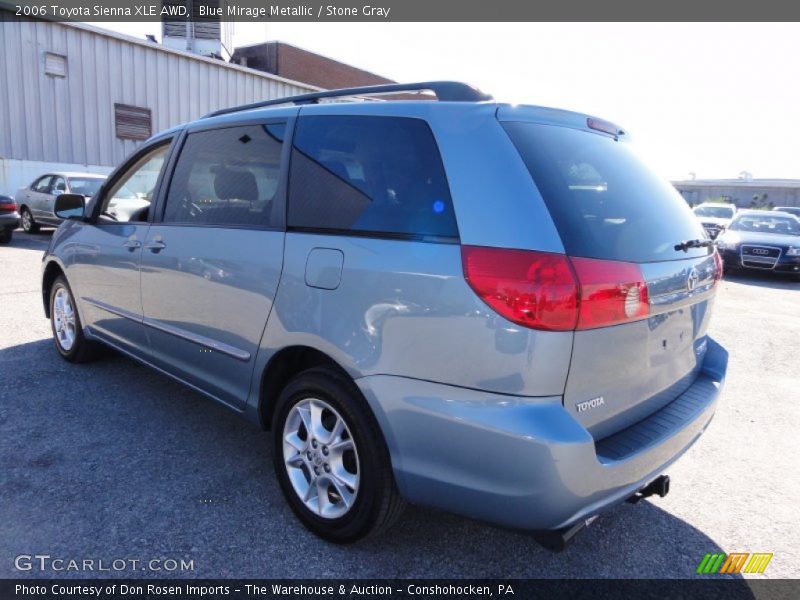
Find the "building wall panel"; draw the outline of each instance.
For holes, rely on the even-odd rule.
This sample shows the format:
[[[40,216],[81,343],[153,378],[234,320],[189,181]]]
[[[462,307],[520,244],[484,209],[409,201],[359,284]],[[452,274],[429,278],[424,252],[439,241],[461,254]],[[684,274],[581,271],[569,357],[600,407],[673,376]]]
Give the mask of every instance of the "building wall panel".
[[[312,86],[212,59],[208,59],[85,25],[19,19],[6,11],[0,23],[0,100],[5,105],[0,114],[0,159],[5,159],[6,183],[11,181],[8,172],[14,165],[35,163],[113,168],[142,143],[115,137],[114,102],[151,109],[153,133],[193,120],[215,109],[315,90]],[[67,56],[66,78],[47,75],[44,68],[46,51]]]

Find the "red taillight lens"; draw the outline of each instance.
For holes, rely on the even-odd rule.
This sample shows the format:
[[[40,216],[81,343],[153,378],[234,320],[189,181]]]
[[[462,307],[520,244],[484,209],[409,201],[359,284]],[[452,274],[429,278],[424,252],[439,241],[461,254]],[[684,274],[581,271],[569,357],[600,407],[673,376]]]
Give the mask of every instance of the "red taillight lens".
[[[597,328],[645,318],[650,312],[647,286],[639,266],[631,263],[581,258],[571,258],[564,255],[541,252],[471,246],[462,246],[463,266],[466,280],[479,297],[503,317],[517,324],[536,329],[556,331]]]
[[[715,250],[714,252],[715,270],[716,268],[715,276],[715,280],[718,281],[722,279],[723,275],[723,262],[719,251]]]
[[[14,203],[0,203],[0,211],[16,211],[18,206]]]
[[[530,251],[467,246],[462,246],[462,257],[465,279],[481,299],[502,316],[515,323],[532,328],[546,330],[572,330],[576,326],[578,305],[578,288],[567,257],[563,255]]]
[[[577,329],[587,329],[613,325],[646,317],[649,313],[649,304],[647,286],[639,266],[631,263],[581,258],[570,258],[581,288],[579,315]]]

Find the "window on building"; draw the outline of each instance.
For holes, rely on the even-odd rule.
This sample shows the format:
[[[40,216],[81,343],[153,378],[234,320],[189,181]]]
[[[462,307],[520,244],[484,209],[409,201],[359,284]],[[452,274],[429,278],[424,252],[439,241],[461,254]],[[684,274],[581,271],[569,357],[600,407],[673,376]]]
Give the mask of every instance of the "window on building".
[[[150,109],[128,105],[115,103],[114,105],[115,115],[115,123],[116,137],[122,139],[127,139],[140,141],[148,139],[152,134],[152,119]]]
[[[423,120],[413,118],[329,116],[311,116],[299,118],[292,152],[290,182],[289,225],[299,228],[422,237],[456,237],[458,233],[448,186],[440,155],[431,131]]]
[[[280,203],[275,202],[280,179],[281,153],[285,124],[274,124],[224,128],[190,134],[185,143],[174,172],[168,195],[163,219],[165,223],[230,226],[273,227],[282,223]]]
[[[67,58],[63,55],[50,52],[45,52],[45,73],[50,76],[57,77],[66,77],[67,73]]]

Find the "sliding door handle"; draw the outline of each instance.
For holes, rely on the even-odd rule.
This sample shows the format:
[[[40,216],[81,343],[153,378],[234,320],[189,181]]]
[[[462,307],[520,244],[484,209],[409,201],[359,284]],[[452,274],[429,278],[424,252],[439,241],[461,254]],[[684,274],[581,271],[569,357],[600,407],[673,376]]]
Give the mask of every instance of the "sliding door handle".
[[[156,253],[165,248],[166,244],[160,240],[156,240],[149,242],[145,243],[144,247],[152,252]]]

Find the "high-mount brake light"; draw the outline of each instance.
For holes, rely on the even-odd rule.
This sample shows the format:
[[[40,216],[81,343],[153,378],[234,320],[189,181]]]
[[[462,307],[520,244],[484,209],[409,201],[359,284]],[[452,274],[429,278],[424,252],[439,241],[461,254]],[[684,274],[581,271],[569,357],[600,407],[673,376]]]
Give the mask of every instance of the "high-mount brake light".
[[[472,246],[462,246],[463,269],[467,282],[481,299],[498,313],[510,321],[529,328],[552,331],[566,331],[598,328],[646,318],[650,312],[647,286],[639,266],[633,263],[582,258],[572,258],[565,255],[533,251]]]
[[[624,134],[623,130],[613,123],[600,119],[589,117],[587,120],[587,126],[591,129],[612,135],[616,137]]]

